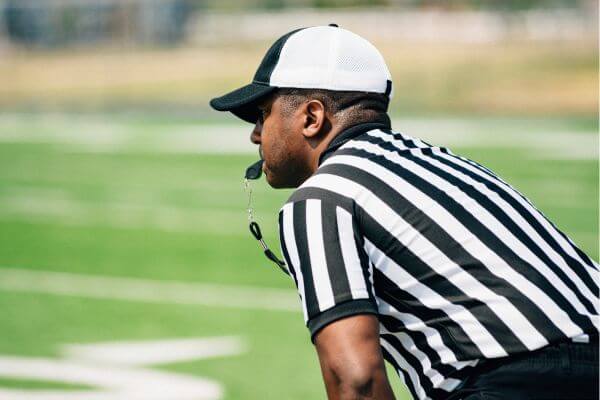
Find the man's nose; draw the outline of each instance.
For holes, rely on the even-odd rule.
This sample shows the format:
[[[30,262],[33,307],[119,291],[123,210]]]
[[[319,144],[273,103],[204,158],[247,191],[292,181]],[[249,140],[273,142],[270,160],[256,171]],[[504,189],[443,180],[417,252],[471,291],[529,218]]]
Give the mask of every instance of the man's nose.
[[[261,144],[261,143],[262,121],[258,120],[255,125],[250,137],[250,139],[253,144]]]

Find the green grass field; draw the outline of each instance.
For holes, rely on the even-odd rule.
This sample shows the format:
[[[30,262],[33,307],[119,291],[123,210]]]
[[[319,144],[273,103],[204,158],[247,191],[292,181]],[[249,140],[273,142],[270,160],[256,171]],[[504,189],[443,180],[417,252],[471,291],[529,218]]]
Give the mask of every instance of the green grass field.
[[[9,268],[107,276],[283,289],[295,297],[292,281],[268,264],[247,231],[244,194],[241,179],[244,169],[257,156],[240,150],[232,154],[185,150],[186,141],[174,150],[166,148],[171,133],[185,131],[203,141],[218,129],[224,144],[239,138],[226,136],[227,124],[140,117],[104,116],[89,120],[78,118],[40,118],[34,115],[3,116],[0,125],[0,270]],[[223,385],[226,399],[319,399],[325,397],[317,360],[300,312],[293,311],[170,303],[52,294],[28,281],[27,289],[0,278],[0,355],[60,358],[59,348],[65,344],[239,335],[248,347],[239,355],[173,363],[152,368],[214,379]],[[598,260],[598,200],[597,121],[555,118],[549,121],[526,119],[454,120],[453,130],[469,129],[478,138],[452,150],[487,165],[528,196],[538,207],[594,259]],[[270,244],[277,249],[276,215],[290,192],[269,190],[263,180],[255,185],[255,202],[258,218]],[[2,378],[0,370],[0,388],[79,390],[79,386],[33,379]],[[516,147],[496,141],[504,135],[529,136]],[[419,126],[433,135],[447,126],[423,121]],[[409,399],[397,377],[392,378],[399,399]]]

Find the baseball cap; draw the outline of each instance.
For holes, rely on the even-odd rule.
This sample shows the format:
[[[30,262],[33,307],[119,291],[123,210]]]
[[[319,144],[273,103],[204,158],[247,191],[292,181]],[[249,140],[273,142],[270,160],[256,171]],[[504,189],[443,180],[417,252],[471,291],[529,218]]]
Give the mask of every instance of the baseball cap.
[[[391,76],[382,55],[369,41],[354,33],[332,24],[327,26],[320,26],[297,29],[282,36],[269,48],[258,68],[251,83],[210,101],[210,106],[219,111],[229,111],[247,122],[255,123],[260,115],[255,103],[278,88],[298,88],[381,93],[392,98],[392,85]]]

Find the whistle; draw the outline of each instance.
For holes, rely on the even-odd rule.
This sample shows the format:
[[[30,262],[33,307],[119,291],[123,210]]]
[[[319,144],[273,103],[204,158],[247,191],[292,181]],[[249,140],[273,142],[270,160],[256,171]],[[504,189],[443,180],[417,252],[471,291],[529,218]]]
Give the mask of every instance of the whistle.
[[[249,166],[246,170],[245,174],[245,178],[248,179],[255,180],[260,178],[262,174],[262,167],[264,160],[261,159]]]

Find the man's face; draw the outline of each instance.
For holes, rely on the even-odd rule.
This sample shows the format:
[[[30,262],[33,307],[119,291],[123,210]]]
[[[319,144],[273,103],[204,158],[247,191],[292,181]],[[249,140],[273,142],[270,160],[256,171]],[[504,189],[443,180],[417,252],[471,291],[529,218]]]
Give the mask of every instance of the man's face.
[[[281,96],[275,96],[267,99],[258,104],[261,114],[251,134],[251,141],[260,146],[259,150],[264,161],[263,166],[263,171],[269,184],[275,188],[296,188],[310,176],[306,154],[307,150],[307,144],[302,134],[303,124],[301,110],[290,110]]]

